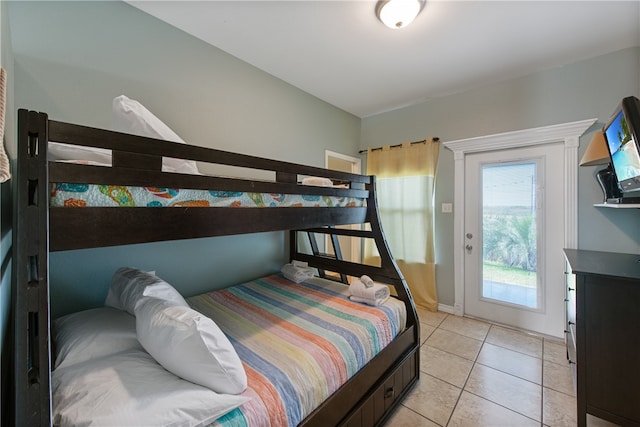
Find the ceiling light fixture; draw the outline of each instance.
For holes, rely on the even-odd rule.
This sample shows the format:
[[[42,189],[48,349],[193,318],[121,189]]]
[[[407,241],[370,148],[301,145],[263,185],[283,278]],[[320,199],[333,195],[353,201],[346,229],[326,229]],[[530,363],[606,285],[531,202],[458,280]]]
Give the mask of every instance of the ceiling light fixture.
[[[377,16],[384,24],[390,28],[395,29],[403,28],[410,24],[417,16],[423,8],[425,0],[381,0],[377,3],[375,11]]]

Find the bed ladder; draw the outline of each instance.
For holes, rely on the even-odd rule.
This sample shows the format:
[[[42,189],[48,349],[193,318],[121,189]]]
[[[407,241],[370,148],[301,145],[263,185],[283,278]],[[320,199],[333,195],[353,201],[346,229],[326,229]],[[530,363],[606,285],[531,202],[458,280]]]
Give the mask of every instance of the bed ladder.
[[[319,256],[340,261],[343,261],[342,251],[341,250],[338,235],[334,234],[330,234],[331,242],[333,249],[333,254],[327,253],[320,253],[318,245],[316,238],[316,233],[308,229],[306,232],[309,239],[310,245],[314,256]],[[348,284],[347,275],[343,273],[339,273],[340,277],[340,281],[343,283]],[[318,271],[321,278],[327,278],[326,270],[319,268],[318,267]],[[326,228],[333,229],[335,228],[330,226]]]
[[[306,262],[318,270],[320,277],[337,280],[335,276],[327,276],[326,271],[339,273],[343,283],[349,283],[345,280],[348,276],[357,277],[366,274],[374,280],[394,286],[400,298],[408,300],[412,299],[403,276],[390,254],[387,243],[379,228],[379,223],[372,223],[372,230],[336,228],[331,226],[320,227],[298,230],[292,230],[290,236],[290,259]],[[338,241],[338,236],[356,237],[360,239],[373,239],[379,255],[379,265],[347,261],[341,258]],[[332,243],[336,245],[338,255],[320,253],[316,239],[316,234],[327,234],[331,236]],[[305,240],[307,235],[312,248],[298,248],[299,239]]]

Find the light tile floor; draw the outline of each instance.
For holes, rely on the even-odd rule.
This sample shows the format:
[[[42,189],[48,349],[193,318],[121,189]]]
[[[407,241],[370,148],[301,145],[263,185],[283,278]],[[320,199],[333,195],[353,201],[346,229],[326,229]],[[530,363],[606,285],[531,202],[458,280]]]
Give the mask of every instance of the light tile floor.
[[[387,422],[385,427],[471,426],[475,427],[548,426],[563,426],[572,427],[576,425],[576,402],[572,379],[563,342],[468,318],[419,310],[421,326],[421,379]],[[608,427],[614,425],[590,416],[587,423],[591,427]]]

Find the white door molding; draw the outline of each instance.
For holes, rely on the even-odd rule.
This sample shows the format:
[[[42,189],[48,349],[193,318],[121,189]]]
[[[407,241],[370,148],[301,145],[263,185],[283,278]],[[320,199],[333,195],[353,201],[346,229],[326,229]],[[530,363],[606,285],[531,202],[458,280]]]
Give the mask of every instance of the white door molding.
[[[579,137],[598,120],[596,118],[579,121],[524,130],[471,138],[447,142],[443,142],[443,146],[453,151],[454,155],[454,304],[454,315],[464,315],[464,226],[465,210],[464,203],[465,169],[465,154],[562,142],[565,148],[564,153],[565,216],[564,221],[565,227],[564,248],[577,248],[577,176]]]
[[[333,169],[356,174],[361,174],[362,160],[359,158],[343,154],[328,150],[325,150],[325,168],[329,169]],[[362,249],[360,244],[362,239],[359,239],[355,237],[347,237],[343,236],[338,238],[344,242],[345,242],[350,254],[349,260],[353,262],[360,262],[361,260]],[[326,248],[331,248],[331,239],[330,235],[325,235],[324,242]],[[338,168],[330,167],[332,161],[338,160],[344,163]],[[357,229],[359,227],[353,226],[349,228]],[[344,167],[348,163],[348,168]],[[346,241],[342,239],[348,239]]]
[[[342,160],[351,164],[351,173],[360,174],[361,172],[361,165],[362,161],[360,158],[347,155],[329,150],[325,150],[325,168],[329,167],[330,158],[334,158],[337,159]]]

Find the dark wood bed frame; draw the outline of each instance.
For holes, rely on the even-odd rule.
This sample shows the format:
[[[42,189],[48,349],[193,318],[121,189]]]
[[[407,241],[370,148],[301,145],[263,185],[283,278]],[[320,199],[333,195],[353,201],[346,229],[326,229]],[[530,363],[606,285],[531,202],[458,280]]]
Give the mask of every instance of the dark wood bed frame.
[[[49,252],[158,241],[273,231],[289,231],[290,258],[305,261],[322,271],[338,272],[339,277],[368,275],[375,280],[391,284],[407,309],[407,328],[380,353],[302,422],[301,426],[380,426],[419,378],[419,324],[413,300],[404,279],[391,255],[381,228],[375,194],[375,177],[347,173],[130,135],[50,120],[45,113],[18,110],[18,146],[17,195],[15,207],[13,285],[14,384],[13,423],[18,426],[43,426],[51,424],[51,353],[49,295]],[[49,182],[84,183],[261,192],[271,193],[361,197],[367,199],[367,207],[201,208],[175,207],[171,208],[109,207],[65,208],[49,207]],[[318,233],[331,235],[334,240],[340,235],[374,239],[381,257],[380,267],[344,261],[335,256],[300,252],[300,238]],[[161,172],[162,156],[275,172],[275,181],[262,181]],[[48,141],[111,149],[113,154],[112,168],[46,161]],[[301,186],[298,182],[304,176],[319,176],[346,183],[347,188]],[[370,224],[370,231],[333,228],[344,224]]]

